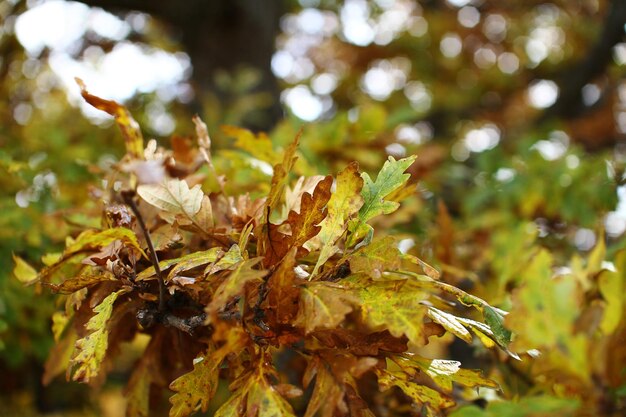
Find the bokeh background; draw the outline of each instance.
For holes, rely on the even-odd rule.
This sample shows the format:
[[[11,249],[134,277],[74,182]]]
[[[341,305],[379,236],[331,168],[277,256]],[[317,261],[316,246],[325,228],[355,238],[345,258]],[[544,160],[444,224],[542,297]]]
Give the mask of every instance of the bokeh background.
[[[451,282],[506,308],[510,303],[509,290],[519,284],[519,272],[535,246],[549,249],[557,264],[566,269],[571,256],[585,257],[599,241],[606,241],[609,255],[625,246],[626,216],[625,164],[626,160],[626,2],[619,0],[345,0],[254,0],[212,1],[90,0],[78,2],[3,0],[0,4],[0,364],[0,415],[78,415],[117,416],[124,405],[119,388],[127,376],[127,363],[97,392],[56,379],[46,388],[40,382],[47,353],[52,343],[49,318],[57,306],[45,289],[21,286],[12,276],[12,253],[38,266],[42,254],[59,249],[65,237],[89,221],[83,213],[92,206],[88,186],[123,154],[123,142],[110,117],[84,104],[73,77],[82,77],[92,93],[124,103],[140,122],[146,136],[168,145],[171,134],[192,135],[191,115],[198,114],[208,123],[220,171],[232,174],[229,187],[254,192],[271,173],[263,163],[232,151],[232,139],[219,127],[227,123],[267,132],[278,149],[303,128],[301,152],[317,173],[335,172],[353,159],[366,171],[376,171],[388,156],[419,155],[411,170],[416,190],[392,224],[404,250],[410,250],[443,270]],[[447,353],[483,367],[475,352],[457,352],[453,343]]]

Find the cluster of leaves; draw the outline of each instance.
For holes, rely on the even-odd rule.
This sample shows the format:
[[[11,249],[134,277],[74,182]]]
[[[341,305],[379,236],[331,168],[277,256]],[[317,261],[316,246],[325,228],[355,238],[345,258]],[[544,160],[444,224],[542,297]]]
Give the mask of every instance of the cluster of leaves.
[[[45,382],[64,372],[75,381],[101,385],[123,344],[144,333],[150,339],[135,366],[126,390],[129,416],[147,416],[154,393],[167,386],[172,390],[170,416],[188,416],[199,409],[207,410],[221,380],[229,384],[230,395],[214,414],[220,416],[243,415],[254,416],[295,415],[294,407],[307,415],[372,415],[371,408],[404,403],[434,415],[454,405],[453,386],[498,388],[497,384],[477,371],[462,369],[459,362],[421,357],[416,350],[447,332],[469,343],[474,337],[488,347],[498,346],[508,352],[511,333],[503,327],[505,312],[440,280],[436,270],[416,257],[401,252],[393,236],[377,236],[370,224],[376,217],[393,213],[412,190],[406,170],[416,158],[386,161],[374,181],[353,162],[335,176],[301,176],[293,186],[289,177],[295,166],[298,138],[285,149],[282,161],[274,165],[268,193],[262,197],[228,194],[225,177],[218,175],[211,159],[209,134],[200,118],[195,119],[198,148],[179,140],[172,151],[158,148],[152,140],[145,148],[138,125],[124,106],[90,95],[82,85],[83,97],[92,105],[115,116],[125,138],[127,154],[102,183],[106,186],[97,193],[103,206],[102,227],[82,231],[78,236],[68,237],[64,251],[43,256],[44,268],[38,273],[18,257],[14,274],[24,282],[36,282],[62,295],[64,309],[53,316],[53,331],[57,343],[46,366]],[[205,195],[204,183],[213,183],[217,189]],[[254,138],[248,131],[232,130],[250,140]]]

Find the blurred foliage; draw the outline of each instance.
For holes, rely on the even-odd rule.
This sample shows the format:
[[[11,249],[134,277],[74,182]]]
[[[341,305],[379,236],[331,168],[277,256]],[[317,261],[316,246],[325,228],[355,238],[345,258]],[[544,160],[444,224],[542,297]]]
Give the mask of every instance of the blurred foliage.
[[[192,97],[155,91],[138,93],[125,103],[141,124],[146,135],[168,145],[171,131],[192,136],[191,112],[200,109],[222,158],[214,160],[216,171],[228,174],[227,193],[248,191],[255,197],[267,192],[268,169],[302,128],[297,172],[303,175],[337,173],[352,159],[360,162],[362,171],[375,172],[389,156],[419,155],[410,169],[413,192],[391,219],[375,219],[373,226],[402,236],[401,246],[440,269],[443,279],[511,312],[505,324],[517,333],[514,343],[522,349],[539,349],[543,355],[518,362],[487,354],[483,348],[461,349],[447,338],[433,355],[448,356],[482,369],[503,387],[497,399],[490,393],[466,394],[472,404],[454,411],[454,416],[531,415],[623,415],[626,388],[623,372],[626,361],[620,341],[624,331],[624,255],[624,193],[624,81],[626,53],[624,42],[614,46],[605,69],[585,86],[589,107],[575,118],[541,118],[547,105],[534,101],[568,87],[562,80],[584,59],[597,40],[612,1],[411,1],[405,0],[293,1],[282,20],[273,66],[285,85],[281,98],[288,113],[273,131],[246,146],[244,138],[222,124],[239,125],[247,113],[267,104],[268,96],[250,94],[255,84],[254,70],[220,74],[218,86],[239,93],[239,99],[226,105],[218,102],[218,94]],[[49,47],[34,57],[26,53],[13,32],[17,17],[38,2],[9,1],[1,3],[0,72],[0,106],[0,239],[0,373],[15,377],[3,392],[10,393],[39,386],[31,362],[41,364],[52,342],[50,319],[55,303],[42,288],[25,287],[11,278],[12,253],[39,267],[43,253],[62,250],[65,235],[79,233],[99,211],[88,195],[98,176],[121,158],[122,139],[107,120],[81,117],[76,102],[47,58],[58,52]],[[166,29],[148,15],[133,13],[121,17],[127,22],[145,19],[144,30],[131,30],[125,41],[177,51],[175,36],[165,36]],[[116,42],[88,31],[71,50],[72,57],[87,62],[89,46],[109,54]],[[157,120],[174,121],[164,130]],[[212,182],[205,191],[216,191],[220,184]],[[119,379],[126,379],[128,368],[119,370]]]

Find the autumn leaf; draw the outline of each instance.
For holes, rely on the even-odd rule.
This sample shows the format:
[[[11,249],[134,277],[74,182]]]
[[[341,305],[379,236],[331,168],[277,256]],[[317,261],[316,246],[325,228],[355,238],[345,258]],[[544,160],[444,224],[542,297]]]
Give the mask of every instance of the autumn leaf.
[[[205,270],[204,274],[207,275],[214,274],[218,272],[223,270],[230,269],[234,266],[240,262],[244,260],[239,245],[233,244],[225,254],[215,263],[213,265],[209,265]]]
[[[275,165],[273,169],[273,174],[271,182],[271,187],[266,202],[266,213],[270,214],[278,205],[283,196],[288,177],[289,172],[292,171],[294,165],[297,158],[295,155],[299,142],[300,134],[298,134],[292,143],[287,148],[284,153],[282,163]]]
[[[215,262],[224,253],[220,247],[215,247],[204,251],[200,251],[194,252],[179,258],[178,257],[175,265],[169,273],[167,277],[167,281],[171,280],[182,272],[210,263]]]
[[[435,410],[440,410],[454,406],[455,402],[447,396],[429,387],[410,381],[407,375],[403,372],[386,370],[387,369],[377,369],[376,372],[378,379],[379,386],[384,390],[395,386],[399,388],[412,400],[417,404],[423,404]]]
[[[75,78],[76,83],[80,86],[82,96],[89,104],[98,109],[104,111],[113,116],[125,139],[127,153],[134,159],[143,159],[143,150],[144,152],[143,138],[139,124],[134,119],[130,113],[125,107],[114,101],[101,98],[91,94],[87,91],[86,86],[80,78]]]
[[[176,393],[170,399],[172,406],[169,413],[169,417],[185,417],[195,412],[198,408],[205,412],[217,389],[219,373],[219,367],[223,359],[222,355],[215,355],[209,350],[195,359],[193,370],[183,375],[172,382],[169,388]]]
[[[30,265],[20,257],[13,254],[14,267],[13,271],[13,275],[23,284],[28,285],[32,284],[37,281],[38,275],[36,269]]]
[[[601,323],[601,329],[606,334],[611,334],[618,326],[623,319],[624,313],[624,298],[626,291],[626,250],[622,250],[616,255],[615,262],[616,271],[607,270],[603,270],[598,277],[598,287],[606,303],[604,314]]]
[[[406,335],[411,342],[418,346],[424,345],[424,325],[423,320],[427,308],[419,302],[426,298],[426,294],[414,288],[405,281],[393,281],[391,282],[375,282],[358,290],[358,294],[363,320],[374,329],[386,328],[395,337]]]
[[[294,324],[304,328],[307,334],[318,328],[334,328],[343,322],[345,316],[353,310],[353,305],[358,304],[358,300],[352,292],[344,288],[340,285],[327,282],[314,282],[302,287],[301,286],[300,307],[299,312]]]
[[[256,383],[251,384],[247,397],[247,416],[252,417],[295,417],[294,411],[289,403],[267,382],[266,378],[262,378]]]
[[[274,311],[277,323],[288,324],[293,320],[297,311],[300,294],[300,290],[295,287],[295,273],[294,271],[296,259],[296,248],[293,248],[284,258],[277,269],[270,277],[268,281],[268,286],[267,303],[268,307]]]
[[[108,337],[109,333],[107,325],[113,310],[113,305],[119,296],[127,292],[129,290],[123,289],[109,294],[94,310],[95,315],[89,319],[85,327],[89,334],[76,342],[74,355],[71,362],[72,367],[77,366],[73,376],[73,381],[88,382],[98,375],[108,347]]]
[[[342,388],[337,382],[332,374],[318,357],[313,357],[310,361],[305,375],[304,386],[307,388],[311,380],[315,375],[315,384],[304,417],[314,417],[321,408],[320,417],[331,417],[335,415],[333,411],[338,407],[343,402],[344,392]]]
[[[457,317],[451,314],[438,309],[434,307],[429,307],[427,315],[434,322],[439,324],[445,328],[445,329],[468,343],[472,343],[472,337],[470,333],[457,318]]]
[[[360,273],[364,273],[368,275],[373,279],[380,279],[384,271],[391,270],[397,270],[401,265],[401,254],[397,247],[397,242],[395,238],[387,235],[386,237],[375,240],[369,244],[360,248],[351,254],[347,258],[350,265],[350,269],[353,274]]]
[[[82,268],[80,272],[76,276],[66,279],[59,284],[49,284],[53,291],[64,294],[70,294],[87,287],[103,282],[116,280],[114,276],[109,272],[95,267],[87,266]]]
[[[300,212],[290,211],[286,220],[280,225],[268,224],[269,231],[267,237],[265,260],[265,265],[273,265],[282,259],[289,250],[294,247],[298,248],[300,253],[303,251],[302,246],[306,242],[318,234],[321,228],[319,225],[326,216],[326,212],[325,208],[331,196],[330,190],[333,180],[331,176],[327,176],[317,184],[312,195],[308,193],[303,193],[300,202]],[[286,235],[280,232],[279,228],[287,224],[291,227],[291,235]]]
[[[161,210],[165,213],[164,219],[172,224],[176,215],[183,215],[188,219],[194,221],[196,214],[200,211],[202,204],[204,195],[199,184],[190,189],[186,181],[177,179],[173,179],[161,184],[145,184],[137,186],[137,192],[143,200]]]
[[[262,132],[256,135],[249,130],[234,126],[226,125],[221,127],[222,131],[228,136],[236,138],[235,147],[245,151],[256,158],[273,165],[277,164],[281,159],[279,154],[273,150],[272,142],[268,136]]]
[[[358,164],[352,162],[337,176],[335,192],[331,196],[327,205],[327,217],[320,223],[321,229],[318,235],[321,247],[317,262],[311,275],[311,279],[316,275],[319,269],[332,255],[336,253],[339,249],[335,244],[340,237],[345,232],[347,220],[359,210],[363,204],[363,199],[360,194],[363,185],[363,181],[358,173]]]
[[[249,260],[241,261],[237,266],[224,280],[217,288],[211,301],[206,310],[213,319],[217,312],[226,305],[231,298],[242,293],[246,284],[252,281],[260,281],[268,272],[264,270],[253,269],[263,258],[254,258]]]
[[[400,366],[403,370],[411,375],[415,375],[416,373],[423,372],[432,378],[435,383],[442,389],[447,392],[452,392],[453,382],[470,388],[481,387],[486,387],[494,389],[499,389],[499,385],[493,380],[483,377],[481,371],[463,369],[460,362],[451,360],[429,359],[421,357],[417,355],[408,353],[401,356],[393,356],[391,359]]]

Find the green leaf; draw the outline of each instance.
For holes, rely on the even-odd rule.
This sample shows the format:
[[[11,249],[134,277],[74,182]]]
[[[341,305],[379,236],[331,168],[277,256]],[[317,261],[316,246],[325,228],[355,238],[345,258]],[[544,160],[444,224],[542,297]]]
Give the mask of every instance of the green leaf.
[[[13,255],[14,265],[13,274],[21,283],[28,285],[33,283],[37,281],[38,277],[37,271],[30,265],[20,257],[14,254]]]
[[[184,417],[188,416],[200,408],[204,413],[207,409],[210,401],[215,394],[217,388],[219,376],[219,367],[223,359],[222,355],[216,355],[209,351],[195,358],[193,370],[179,377],[170,384],[170,389],[176,393],[169,399],[172,405],[169,414],[170,417]]]
[[[361,174],[364,182],[362,193],[364,203],[359,212],[359,218],[363,223],[376,216],[382,214],[388,214],[394,211],[399,207],[399,203],[385,200],[388,195],[402,186],[410,178],[410,174],[404,174],[404,172],[415,160],[417,156],[412,156],[396,161],[393,157],[389,156],[378,175],[374,183],[366,172]]]
[[[486,305],[483,308],[483,316],[486,324],[489,326],[498,345],[506,349],[510,343],[512,334],[504,325],[504,316],[499,312],[490,306]]]
[[[88,382],[98,375],[102,363],[105,357],[108,346],[108,329],[107,324],[113,309],[113,305],[118,297],[128,291],[124,289],[109,294],[94,310],[95,315],[89,319],[86,325],[86,330],[91,333],[76,342],[74,356],[71,362],[71,367],[78,365],[73,375],[73,381]]]
[[[102,249],[117,240],[121,241],[126,245],[136,248],[147,260],[147,256],[140,247],[137,237],[133,231],[129,229],[120,227],[102,230],[88,230],[83,232],[73,241],[67,245],[62,258],[57,262],[61,262],[69,256],[78,252]]]

